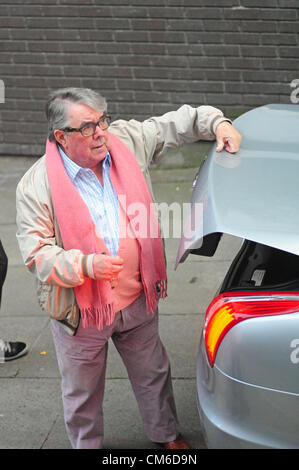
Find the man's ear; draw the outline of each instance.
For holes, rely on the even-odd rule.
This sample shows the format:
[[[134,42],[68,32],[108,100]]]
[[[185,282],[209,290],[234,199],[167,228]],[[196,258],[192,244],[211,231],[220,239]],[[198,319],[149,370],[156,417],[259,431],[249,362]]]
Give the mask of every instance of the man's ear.
[[[61,146],[65,146],[66,142],[66,139],[65,132],[61,130],[57,129],[54,131],[54,135],[56,140]]]

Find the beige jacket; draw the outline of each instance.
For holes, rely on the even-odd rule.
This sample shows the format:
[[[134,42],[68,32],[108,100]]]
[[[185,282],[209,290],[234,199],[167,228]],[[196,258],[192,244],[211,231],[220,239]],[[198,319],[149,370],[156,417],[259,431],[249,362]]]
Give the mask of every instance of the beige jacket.
[[[40,306],[53,318],[61,322],[70,334],[75,334],[79,321],[79,310],[76,301],[73,287],[84,283],[84,276],[82,268],[83,253],[78,249],[64,251],[59,229],[53,208],[46,170],[44,155],[29,169],[19,182],[16,195],[17,213],[17,238],[24,263],[37,278],[37,292]],[[121,139],[134,154],[141,168],[152,194],[152,188],[149,173],[150,162],[156,162],[168,149],[199,140],[215,140],[215,127],[224,119],[221,111],[208,105],[195,108],[185,105],[176,111],[167,113],[159,117],[154,117],[143,122],[118,120],[111,124],[109,131]]]

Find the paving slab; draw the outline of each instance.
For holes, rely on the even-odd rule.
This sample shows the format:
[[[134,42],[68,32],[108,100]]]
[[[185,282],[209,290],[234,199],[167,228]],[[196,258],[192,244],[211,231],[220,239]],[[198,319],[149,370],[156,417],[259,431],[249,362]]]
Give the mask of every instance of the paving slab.
[[[21,378],[1,378],[1,390],[0,423],[1,434],[0,445],[0,449],[39,449],[51,430],[55,422],[62,412],[61,401],[57,399],[60,392],[60,380],[31,378],[27,379]]]

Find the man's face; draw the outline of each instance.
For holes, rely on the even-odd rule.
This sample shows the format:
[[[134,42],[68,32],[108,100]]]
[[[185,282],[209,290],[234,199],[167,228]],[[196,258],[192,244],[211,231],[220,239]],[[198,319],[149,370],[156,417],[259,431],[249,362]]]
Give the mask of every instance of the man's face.
[[[64,132],[60,134],[61,139],[56,136],[57,139],[62,146],[67,156],[81,167],[93,169],[106,157],[109,146],[109,138],[107,130],[103,130],[97,125],[95,133],[93,136],[85,137],[79,132],[74,132],[68,133]],[[73,103],[69,105],[69,128],[80,128],[85,124],[89,122],[97,123],[103,114],[103,111],[98,111],[84,104]]]

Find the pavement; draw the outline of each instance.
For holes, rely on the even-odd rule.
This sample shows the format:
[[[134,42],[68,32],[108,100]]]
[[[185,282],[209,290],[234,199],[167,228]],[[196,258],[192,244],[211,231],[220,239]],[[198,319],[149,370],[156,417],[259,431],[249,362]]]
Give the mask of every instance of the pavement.
[[[0,225],[0,236],[9,260],[7,277],[3,289],[0,317],[0,338],[12,341],[25,341],[29,347],[28,355],[0,366],[0,449],[71,449],[64,425],[60,386],[60,378],[55,351],[50,330],[50,320],[38,305],[35,290],[35,279],[23,264],[16,241],[15,208],[15,191],[17,183],[26,170],[35,162],[37,158],[21,157],[0,157],[0,198],[1,202]],[[232,237],[224,236],[214,258],[206,258],[192,255],[174,271],[174,265],[180,239],[172,236],[170,229],[170,237],[165,239],[168,264],[168,298],[160,302],[160,334],[168,353],[172,367],[173,385],[181,431],[194,449],[205,448],[196,402],[196,358],[205,310],[216,291],[238,246],[238,241]],[[158,449],[157,445],[149,441],[145,434],[136,402],[123,364],[112,342],[109,349],[104,402],[105,449]],[[192,190],[192,183],[201,154],[206,152],[207,146],[193,143],[179,151],[170,152],[161,164],[151,170],[155,197],[158,202],[189,202]]]

